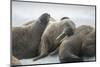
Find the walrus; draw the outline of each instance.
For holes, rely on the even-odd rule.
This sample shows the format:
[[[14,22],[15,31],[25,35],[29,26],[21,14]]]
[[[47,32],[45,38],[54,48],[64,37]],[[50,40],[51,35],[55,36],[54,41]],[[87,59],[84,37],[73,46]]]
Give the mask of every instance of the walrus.
[[[83,41],[82,46],[82,50],[81,48],[82,53],[81,51],[83,57],[96,57],[96,38],[95,29],[87,35],[86,36],[86,37]]]
[[[33,57],[37,56],[38,52],[38,48],[40,44],[41,38],[42,35],[45,29],[48,24],[50,16],[48,13],[45,13],[43,14],[34,22],[30,24],[23,27],[13,27],[12,30],[12,53],[16,58],[21,59],[33,58]]]
[[[21,65],[21,63],[16,57],[12,56],[11,57],[11,64],[14,65]]]
[[[74,22],[70,19],[64,19],[58,22],[54,22],[50,23],[49,24],[45,30],[41,38],[40,49],[39,47],[40,52],[39,50],[39,56],[38,56],[34,59],[33,60],[35,61],[46,56],[55,50],[59,45],[59,41],[56,41],[56,38],[60,35],[62,38],[67,35],[70,36],[74,33],[75,26]]]
[[[59,52],[58,56],[59,54],[59,59],[61,63],[66,63],[77,62],[81,62],[82,60],[80,57],[81,53],[80,55],[81,51],[82,41],[83,41],[86,35],[90,33],[93,29],[93,27],[86,25],[83,25],[79,26],[77,29],[76,27],[75,33],[71,36],[69,37],[65,36],[65,37],[62,41],[59,48]]]

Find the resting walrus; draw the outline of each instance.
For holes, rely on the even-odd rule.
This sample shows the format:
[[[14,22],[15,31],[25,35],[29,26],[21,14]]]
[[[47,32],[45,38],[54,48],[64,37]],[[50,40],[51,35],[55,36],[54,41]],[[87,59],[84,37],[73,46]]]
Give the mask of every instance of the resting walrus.
[[[82,47],[82,51],[81,49],[82,53],[81,51],[83,57],[96,57],[96,39],[95,30],[94,30],[87,35],[86,34],[86,38],[83,40]]]
[[[83,25],[79,27],[75,30],[75,32],[72,36],[68,37],[66,36],[63,40],[59,48],[59,58],[61,63],[70,62],[79,62],[83,60],[80,58],[80,54],[82,43],[82,42],[87,34],[88,34],[94,29],[92,27],[85,25]]]
[[[34,59],[34,61],[44,57],[48,55],[50,53],[54,51],[59,45],[59,42],[60,38],[57,42],[56,39],[59,35],[62,39],[63,38],[67,35],[69,36],[73,34],[75,28],[75,24],[74,24],[72,20],[71,22],[71,20],[67,18],[68,19],[64,19],[59,22],[55,22],[49,23],[49,24],[45,30],[41,38],[40,48],[39,49],[40,51],[39,56]]]
[[[27,25],[23,27],[13,27],[12,30],[12,54],[19,59],[33,58],[33,57],[37,56],[38,52],[38,47],[40,44],[41,37],[49,21],[50,15],[46,13],[45,13],[41,15],[35,22],[30,24],[31,25]]]

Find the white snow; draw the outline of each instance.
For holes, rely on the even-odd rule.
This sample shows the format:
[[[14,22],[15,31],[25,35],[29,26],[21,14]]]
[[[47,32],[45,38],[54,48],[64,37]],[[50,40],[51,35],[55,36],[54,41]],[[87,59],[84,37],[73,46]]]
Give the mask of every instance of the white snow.
[[[33,58],[30,59],[26,59],[20,60],[22,64],[26,65],[29,64],[42,64],[55,63],[59,63],[60,61],[59,62],[59,58],[56,54],[56,56],[48,56],[40,59],[36,61],[33,61]]]

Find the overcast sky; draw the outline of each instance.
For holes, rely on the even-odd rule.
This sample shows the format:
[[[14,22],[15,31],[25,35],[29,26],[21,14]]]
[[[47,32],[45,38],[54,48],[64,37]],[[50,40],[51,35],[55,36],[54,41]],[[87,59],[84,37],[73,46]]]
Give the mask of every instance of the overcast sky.
[[[86,26],[86,24],[89,25],[95,26],[95,7],[93,6],[86,6],[70,5],[54,4],[39,3],[29,2],[19,2],[13,1],[12,4],[12,22],[13,26],[19,26],[26,22],[36,19],[42,14],[44,13],[48,13],[54,18],[57,20],[58,20],[63,17],[66,16],[70,17],[75,23],[77,26],[85,24]]]

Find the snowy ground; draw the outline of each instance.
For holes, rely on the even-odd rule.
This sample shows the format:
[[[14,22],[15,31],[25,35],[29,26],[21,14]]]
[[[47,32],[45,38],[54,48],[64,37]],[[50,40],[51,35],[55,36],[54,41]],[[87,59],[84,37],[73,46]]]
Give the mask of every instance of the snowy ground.
[[[29,59],[25,59],[21,60],[21,63],[24,64],[42,64],[46,63],[44,64],[51,63],[59,63],[59,59],[57,54],[56,56],[48,56],[39,60],[35,61],[33,61],[33,58]]]
[[[38,61],[33,61],[33,58],[20,60],[22,64],[22,65],[26,65],[29,64],[27,65],[32,64],[47,64],[51,63],[49,64],[54,63],[52,64],[56,63],[60,63],[58,55],[54,56],[48,56],[44,58],[37,60]],[[91,57],[91,58],[84,57],[84,61],[95,61],[95,57]]]
[[[50,4],[37,3],[23,2],[12,2],[12,26],[20,26],[25,23],[32,20],[36,19],[42,14],[46,12],[46,13],[50,13],[51,16],[57,20],[58,20],[63,17],[66,16],[70,17],[74,22],[76,25],[76,26],[83,25],[90,25],[94,27],[95,27],[95,7],[93,6],[84,6],[68,5]],[[32,64],[37,64],[52,63],[59,63],[59,59],[58,56],[48,56],[46,57],[41,59],[34,62],[31,57],[31,59],[26,59],[20,60],[23,65]],[[94,58],[90,59],[93,60],[94,60]],[[85,58],[84,60],[86,61]]]

